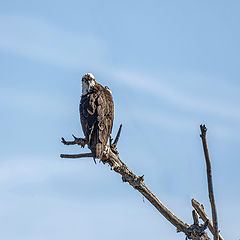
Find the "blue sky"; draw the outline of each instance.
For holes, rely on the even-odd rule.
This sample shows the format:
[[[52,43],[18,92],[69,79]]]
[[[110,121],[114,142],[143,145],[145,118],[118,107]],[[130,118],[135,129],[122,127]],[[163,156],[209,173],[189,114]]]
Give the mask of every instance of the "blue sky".
[[[195,198],[202,203],[210,216],[205,167],[198,125],[205,123],[208,128],[208,141],[213,168],[215,192],[221,233],[227,239],[239,239],[237,218],[240,213],[239,202],[240,194],[237,190],[240,183],[239,175],[240,85],[239,58],[240,54],[239,13],[239,1],[64,1],[25,1],[0,1],[0,108],[1,112],[0,203],[0,237],[5,240],[102,239],[122,239],[120,231],[127,235],[126,239],[155,239],[159,236],[164,239],[184,239],[184,234],[177,234],[175,229],[137,192],[121,181],[120,177],[101,164],[94,165],[92,160],[84,159],[77,161],[59,159],[59,153],[79,153],[85,151],[77,147],[61,146],[60,137],[70,139],[72,134],[82,136],[78,110],[81,93],[81,76],[87,72],[92,72],[99,83],[110,86],[115,102],[115,118],[113,134],[117,131],[119,124],[123,123],[123,130],[119,145],[120,157],[138,175],[144,174],[146,183],[165,205],[184,221],[191,223],[191,197]]]

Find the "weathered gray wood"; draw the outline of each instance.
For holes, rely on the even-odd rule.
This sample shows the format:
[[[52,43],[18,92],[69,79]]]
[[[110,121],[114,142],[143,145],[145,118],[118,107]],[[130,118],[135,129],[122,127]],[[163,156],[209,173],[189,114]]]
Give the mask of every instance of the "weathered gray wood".
[[[106,146],[101,161],[105,164],[109,164],[112,170],[120,174],[122,177],[123,182],[128,182],[132,187],[140,192],[166,219],[176,227],[178,232],[184,232],[189,239],[198,240],[209,240],[209,238],[204,230],[205,230],[207,226],[200,226],[197,224],[190,225],[184,222],[175,215],[150,191],[144,183],[144,176],[136,176],[120,159],[117,153],[113,152],[110,146]]]
[[[199,223],[198,216],[195,210],[193,210],[192,213],[193,218],[195,226],[196,225],[200,224]]]
[[[103,153],[101,157],[102,164],[109,164],[112,170],[118,173],[122,176],[122,182],[128,182],[131,186],[142,194],[167,220],[177,228],[177,232],[181,232],[185,233],[186,237],[190,239],[197,240],[208,240],[210,239],[205,231],[208,224],[208,221],[201,225],[200,226],[197,216],[194,210],[193,215],[194,224],[190,225],[184,222],[175,215],[150,191],[144,183],[144,176],[137,176],[123,163],[119,157],[117,149],[117,142],[118,142],[122,126],[120,127],[115,140],[112,145],[112,139],[110,139],[110,145],[106,145],[104,149]],[[72,155],[68,154],[61,154],[61,157],[69,158],[73,158],[92,157],[91,152],[86,154],[76,154]],[[67,145],[73,145],[71,144],[66,144],[66,142],[63,138],[63,143]]]
[[[66,141],[62,136],[61,141],[64,145],[80,145],[82,148],[88,143],[86,139],[84,138],[78,138],[73,135],[72,135],[74,139],[74,141]]]
[[[200,217],[204,222],[208,221],[208,227],[212,234],[214,234],[214,230],[212,221],[211,221],[207,215],[204,210],[203,205],[200,204],[197,200],[193,199],[192,200],[192,205],[199,215]],[[224,240],[220,233],[219,234],[219,240]]]

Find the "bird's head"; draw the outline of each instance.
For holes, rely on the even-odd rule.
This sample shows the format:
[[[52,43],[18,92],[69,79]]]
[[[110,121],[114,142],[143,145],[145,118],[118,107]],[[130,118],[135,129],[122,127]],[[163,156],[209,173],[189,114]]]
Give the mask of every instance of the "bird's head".
[[[96,83],[94,75],[91,73],[86,73],[82,78],[82,95],[83,95],[87,94]]]

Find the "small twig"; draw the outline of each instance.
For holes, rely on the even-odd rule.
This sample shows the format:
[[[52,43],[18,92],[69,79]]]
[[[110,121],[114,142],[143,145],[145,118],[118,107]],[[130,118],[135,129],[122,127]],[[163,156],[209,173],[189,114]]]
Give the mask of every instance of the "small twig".
[[[77,143],[74,141],[66,141],[62,136],[61,141],[64,145],[74,145]]]
[[[209,221],[208,222],[208,227],[212,234],[214,234],[214,230],[212,221],[211,221],[207,215],[204,210],[203,205],[200,204],[197,200],[193,199],[192,200],[192,205],[199,215],[201,219],[205,222]],[[219,234],[219,240],[224,240],[220,233]]]
[[[196,225],[200,224],[199,223],[198,216],[195,210],[193,210],[192,213],[193,218],[195,226]]]
[[[121,123],[115,139],[113,143],[115,145],[117,145],[118,141],[119,140],[122,128],[122,124]]]
[[[206,239],[210,240],[210,239],[207,235],[205,231],[207,227],[208,222],[207,222],[203,224],[199,224],[199,222],[197,214],[194,209],[192,212],[192,214],[194,223],[189,227],[188,231],[189,233],[185,236],[189,239],[195,239],[199,240],[202,239]]]
[[[121,132],[122,128],[122,124],[121,123],[115,139],[113,143],[112,142],[113,140],[111,136],[110,137],[110,147],[112,151],[116,154],[118,154],[117,149],[117,144],[120,137]]]
[[[74,139],[74,141],[66,141],[62,136],[61,141],[64,145],[80,145],[82,148],[88,143],[86,139],[82,138],[78,138],[73,135],[72,135]]]
[[[218,240],[218,237],[219,233],[218,228],[217,213],[216,206],[214,198],[213,188],[212,177],[211,164],[208,149],[206,138],[206,135],[207,129],[205,125],[200,125],[201,133],[200,138],[201,136],[203,147],[206,163],[207,171],[208,189],[209,193],[209,197],[211,205],[212,214],[214,233],[213,231],[214,240]]]
[[[92,153],[84,153],[80,154],[61,154],[60,157],[63,158],[80,158],[89,157],[93,157]]]

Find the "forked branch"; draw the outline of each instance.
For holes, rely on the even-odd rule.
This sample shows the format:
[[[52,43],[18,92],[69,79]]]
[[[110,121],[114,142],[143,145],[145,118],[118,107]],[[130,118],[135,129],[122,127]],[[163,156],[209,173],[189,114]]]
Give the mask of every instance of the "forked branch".
[[[83,138],[78,138],[73,135],[72,135],[74,139],[74,141],[66,141],[62,136],[61,141],[64,145],[79,145],[83,148],[87,143],[87,140]]]
[[[197,200],[193,199],[192,200],[192,205],[195,210],[196,210],[200,217],[204,222],[208,222],[208,227],[212,234],[214,234],[214,230],[212,221],[209,218],[205,212],[203,205],[200,204]],[[219,234],[219,240],[224,240],[220,233]]]
[[[120,174],[121,174],[123,182],[128,182],[131,186],[142,194],[164,217],[176,227],[178,232],[184,232],[187,238],[197,240],[208,240],[209,238],[204,230],[205,230],[208,224],[200,225],[194,221],[194,224],[190,225],[184,222],[175,215],[155,196],[147,187],[144,183],[144,176],[137,176],[122,162],[117,153],[113,152],[110,146],[106,146],[101,160],[104,164],[108,163],[111,167],[111,169]]]
[[[119,157],[117,149],[117,144],[120,137],[122,126],[121,124],[113,144],[112,142],[112,138],[110,138],[110,145],[105,146],[105,149],[102,156],[101,160],[103,164],[109,164],[112,170],[118,173],[122,176],[122,181],[127,182],[135,189],[141,193],[166,219],[176,227],[178,232],[182,232],[185,233],[186,237],[190,239],[197,240],[208,240],[209,238],[206,233],[205,230],[207,226],[206,224],[200,225],[195,216],[194,223],[190,225],[184,222],[175,215],[155,196],[147,187],[144,183],[144,176],[137,176],[123,163]],[[62,154],[61,157],[74,158],[80,158],[85,156],[89,158],[91,154],[80,154],[72,155]]]
[[[120,125],[117,135],[113,143],[111,138],[110,141],[110,145],[105,146],[105,148],[101,158],[102,163],[106,165],[106,163],[110,165],[111,169],[118,173],[122,176],[122,181],[127,182],[135,189],[141,193],[166,219],[176,227],[177,232],[181,232],[185,233],[186,237],[190,239],[197,240],[210,240],[205,230],[208,224],[208,221],[204,221],[204,224],[199,224],[198,218],[196,213],[197,212],[193,211],[193,220],[194,224],[190,225],[184,222],[175,215],[150,191],[144,183],[144,176],[137,176],[123,163],[119,157],[117,149],[117,144],[121,133],[122,125]],[[84,156],[84,154],[68,155],[62,153],[61,157],[66,157],[70,158],[72,156],[75,158]],[[91,156],[86,154],[85,156]]]

